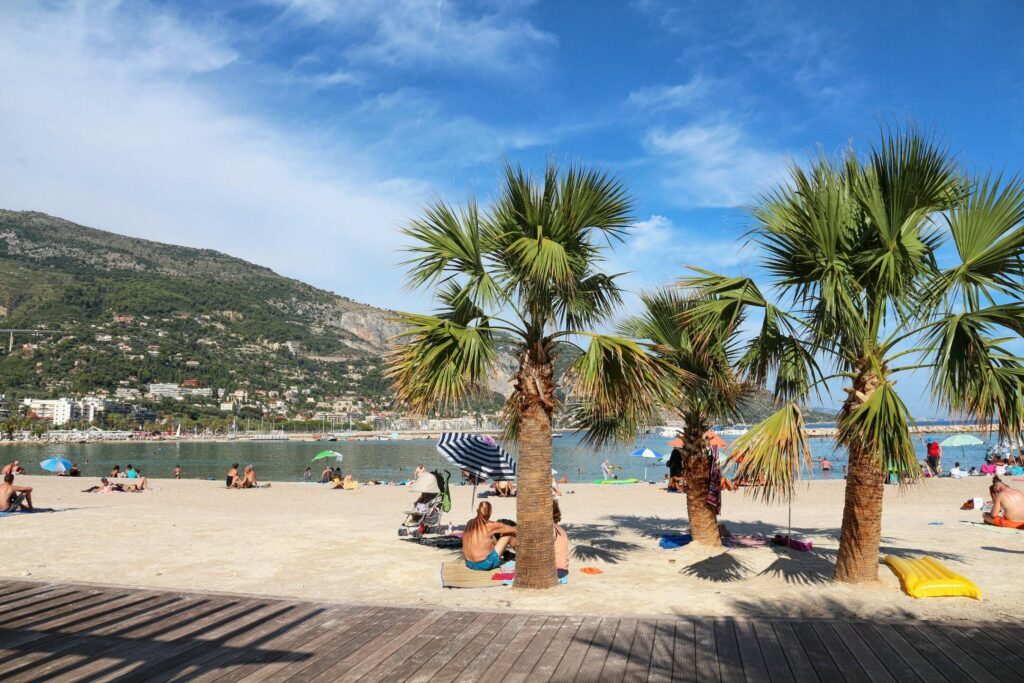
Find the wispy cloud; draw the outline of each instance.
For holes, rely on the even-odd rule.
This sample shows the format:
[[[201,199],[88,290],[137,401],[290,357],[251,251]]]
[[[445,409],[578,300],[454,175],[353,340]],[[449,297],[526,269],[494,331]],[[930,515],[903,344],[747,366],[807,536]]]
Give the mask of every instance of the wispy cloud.
[[[675,201],[682,206],[736,207],[749,202],[757,192],[782,179],[786,168],[786,156],[780,152],[763,147],[752,141],[739,125],[723,122],[688,125],[672,129],[653,129],[645,139],[645,148],[663,163],[669,172],[663,183],[675,194]]]
[[[649,111],[654,110],[672,110],[690,107],[696,104],[706,97],[713,85],[713,80],[698,74],[689,81],[682,84],[653,86],[641,88],[630,93],[627,102],[632,106]]]
[[[349,61],[401,67],[453,67],[499,71],[519,71],[530,70],[540,65],[548,51],[557,45],[556,36],[538,28],[520,14],[524,7],[522,3],[494,4],[474,7],[440,0],[338,0],[266,0],[272,4],[283,8],[286,18],[336,30],[339,50]]]
[[[346,135],[306,129],[286,129],[219,98],[197,77],[232,63],[233,52],[224,36],[188,29],[173,16],[153,6],[133,4],[127,16],[108,3],[97,10],[89,4],[43,8],[5,5],[0,14],[0,76],[5,87],[0,109],[0,207],[41,210],[93,226],[169,242],[220,249],[363,300],[393,306],[402,301],[394,269],[397,229],[429,191],[426,183],[408,175],[397,175],[368,161]]]

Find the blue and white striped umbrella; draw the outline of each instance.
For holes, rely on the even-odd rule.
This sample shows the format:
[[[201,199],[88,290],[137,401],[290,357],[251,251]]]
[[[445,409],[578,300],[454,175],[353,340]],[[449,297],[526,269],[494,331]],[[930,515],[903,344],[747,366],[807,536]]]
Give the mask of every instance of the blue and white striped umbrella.
[[[55,473],[63,473],[69,471],[72,467],[72,463],[64,458],[57,457],[54,457],[44,460],[40,464],[41,468],[47,471]]]
[[[440,454],[459,468],[467,471],[481,478],[489,478],[495,481],[514,481],[516,474],[516,464],[512,457],[491,437],[460,433],[442,433],[436,448]]]

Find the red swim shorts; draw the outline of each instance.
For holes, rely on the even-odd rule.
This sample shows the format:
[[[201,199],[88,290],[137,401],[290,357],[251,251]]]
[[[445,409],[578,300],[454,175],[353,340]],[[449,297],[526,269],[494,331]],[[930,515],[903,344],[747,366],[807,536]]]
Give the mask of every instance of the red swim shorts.
[[[1001,516],[992,516],[992,524],[996,526],[1018,529],[1024,529],[1024,521],[1019,521],[1009,520]]]

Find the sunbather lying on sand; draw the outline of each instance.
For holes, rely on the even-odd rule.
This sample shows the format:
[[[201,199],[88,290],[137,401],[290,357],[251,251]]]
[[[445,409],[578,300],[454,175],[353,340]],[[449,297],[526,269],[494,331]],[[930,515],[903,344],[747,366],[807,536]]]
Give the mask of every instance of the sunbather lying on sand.
[[[97,492],[125,492],[125,488],[123,484],[117,483],[111,483],[106,477],[102,477],[99,485],[95,485],[87,489],[82,491],[88,493]]]
[[[492,507],[489,502],[483,501],[478,505],[476,517],[468,522],[463,536],[462,547],[466,566],[471,569],[480,570],[492,570],[501,566],[501,556],[506,547],[515,547],[515,528],[499,522],[490,521]],[[500,537],[495,541],[495,534]]]
[[[1011,487],[997,477],[993,477],[993,483],[989,488],[993,502],[991,513],[983,513],[983,518],[986,523],[1001,527],[1024,528],[1024,493]]]

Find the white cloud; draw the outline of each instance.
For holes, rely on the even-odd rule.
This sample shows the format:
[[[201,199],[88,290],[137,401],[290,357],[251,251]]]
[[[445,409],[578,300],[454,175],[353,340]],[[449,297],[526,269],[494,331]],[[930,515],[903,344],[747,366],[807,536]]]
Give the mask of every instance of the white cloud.
[[[757,192],[783,179],[786,168],[786,158],[782,153],[763,148],[750,141],[740,127],[727,123],[686,125],[675,129],[656,129],[648,133],[645,143],[648,152],[662,159],[670,174],[665,180],[666,186],[678,193],[676,199],[682,206],[697,206],[734,207],[750,202]]]
[[[463,6],[441,0],[341,0],[334,2],[323,0],[266,0],[285,9],[285,15],[306,23],[334,27],[344,35],[338,35],[338,43],[346,57],[354,61],[395,66],[452,66],[505,71],[532,69],[540,64],[542,53],[558,44],[555,35],[539,29],[515,13],[523,8],[515,3],[494,5],[487,11],[473,15]]]
[[[698,74],[686,83],[682,84],[644,87],[631,92],[627,100],[629,104],[644,110],[669,110],[686,108],[695,105],[708,94],[714,82]]]
[[[121,12],[119,6],[84,4],[47,9],[7,4],[0,12],[0,79],[4,83],[0,111],[0,207],[46,211],[87,225],[167,242],[212,248],[248,259],[363,301],[394,306],[404,301],[396,271],[398,227],[427,193],[426,183],[382,172],[345,143],[345,131],[331,131],[330,139],[315,130],[286,131],[243,110],[236,110],[212,94],[201,76],[232,62],[233,53],[218,36],[184,27],[175,18],[152,7],[135,4]]]

